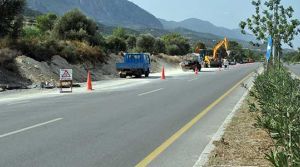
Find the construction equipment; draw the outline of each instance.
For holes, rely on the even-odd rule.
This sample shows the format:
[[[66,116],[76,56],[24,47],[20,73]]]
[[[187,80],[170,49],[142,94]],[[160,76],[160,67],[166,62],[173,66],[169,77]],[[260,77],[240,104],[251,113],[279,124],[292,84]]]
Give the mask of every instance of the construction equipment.
[[[215,46],[212,51],[212,56],[210,50],[207,50],[206,56],[204,57],[204,61],[205,67],[222,67],[222,59],[227,57],[228,56],[229,56],[230,51],[228,49],[228,41],[226,37],[225,36],[224,40],[219,41]],[[222,46],[225,46],[226,51],[226,55],[225,56],[218,52]]]
[[[203,58],[200,53],[198,54],[194,53],[194,54],[190,56],[185,60],[180,63],[180,65],[183,71],[193,70],[198,69],[196,70],[201,71],[202,66]]]

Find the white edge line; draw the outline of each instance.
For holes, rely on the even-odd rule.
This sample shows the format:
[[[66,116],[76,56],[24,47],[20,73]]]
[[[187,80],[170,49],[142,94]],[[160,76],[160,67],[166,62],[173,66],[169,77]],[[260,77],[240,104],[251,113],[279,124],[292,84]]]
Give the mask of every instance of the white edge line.
[[[159,91],[164,89],[162,88],[161,88],[151,91],[139,94],[137,95],[140,96],[146,95],[152,93]]]
[[[250,84],[251,84],[247,90],[243,95],[236,105],[234,107],[232,111],[226,118],[222,125],[220,126],[218,130],[214,135],[210,141],[201,154],[199,158],[193,166],[194,167],[203,167],[208,162],[210,153],[215,149],[215,147],[213,143],[215,141],[219,141],[223,135],[225,131],[226,127],[231,121],[235,114],[241,106],[243,102],[249,93],[249,90],[253,87],[254,83],[250,80]],[[259,72],[260,73],[263,71]],[[248,81],[249,83],[249,80]]]
[[[62,120],[64,118],[57,118],[43,123],[41,123],[28,127],[18,130],[7,133],[0,135],[0,138],[2,138],[12,135],[19,133],[35,128],[46,125],[47,124],[48,124],[58,121]]]

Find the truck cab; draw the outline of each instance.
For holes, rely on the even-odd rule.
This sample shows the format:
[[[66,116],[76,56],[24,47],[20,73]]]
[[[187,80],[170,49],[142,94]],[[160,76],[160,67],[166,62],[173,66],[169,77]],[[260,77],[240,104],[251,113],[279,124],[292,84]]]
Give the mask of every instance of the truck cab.
[[[151,66],[151,62],[150,55],[145,53],[127,53],[124,55],[124,59],[122,63],[117,63],[116,66],[117,71],[118,71],[121,78],[125,78],[128,76],[134,76],[138,78],[140,78],[143,74],[145,77],[149,77]]]

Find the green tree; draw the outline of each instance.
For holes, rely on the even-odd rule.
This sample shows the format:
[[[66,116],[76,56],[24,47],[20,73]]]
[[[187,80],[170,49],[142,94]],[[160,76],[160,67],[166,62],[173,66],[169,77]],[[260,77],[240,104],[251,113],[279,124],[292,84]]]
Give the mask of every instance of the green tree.
[[[76,40],[88,40],[93,36],[96,34],[97,27],[95,22],[89,19],[81,12],[77,9],[75,9],[63,15],[59,20],[54,29],[58,37],[65,40],[67,39]]]
[[[112,35],[119,38],[126,40],[128,37],[128,35],[125,29],[121,27],[117,27],[119,28],[115,28],[113,31],[113,34]]]
[[[155,40],[154,47],[154,51],[153,49],[154,53],[165,53],[166,51],[166,46],[163,40],[162,40],[158,38],[158,39]]]
[[[26,39],[31,40],[35,38],[38,38],[42,36],[41,30],[35,26],[26,26],[24,27],[23,28],[22,33],[22,37]]]
[[[137,49],[141,52],[152,52],[154,51],[154,47],[155,39],[152,35],[146,34],[142,34],[144,35],[140,35],[137,40]]]
[[[127,37],[129,38],[126,39],[127,48],[130,49],[134,49],[136,47],[137,39],[135,36],[131,35]]]
[[[199,52],[200,49],[206,49],[206,47],[205,43],[198,41],[200,42],[197,42],[194,46],[194,50],[195,52]]]
[[[168,54],[173,55],[183,55],[187,54],[190,50],[190,48],[191,48],[189,43],[188,40],[179,34],[177,33],[172,33],[163,36],[162,39],[166,45]],[[172,49],[172,54],[168,51],[171,51]],[[176,51],[174,54],[175,49],[176,50]],[[176,49],[174,48],[178,48]]]
[[[49,14],[41,15],[36,18],[37,26],[40,30],[44,32],[48,31],[52,31],[54,27],[55,23],[57,20],[58,19],[57,15],[52,13],[47,13]]]
[[[242,51],[243,51],[242,47],[238,42],[234,41],[229,41],[229,46],[228,50],[230,50],[230,52],[229,59],[231,60],[235,60],[239,62],[243,60],[243,56]]]
[[[263,5],[261,0],[253,0],[252,3],[256,10],[255,15],[254,13],[250,19],[249,17],[246,21],[242,21],[240,24],[241,30],[242,28],[242,33],[245,33],[245,29],[247,28],[252,31],[252,33],[256,36],[257,40],[261,40],[266,41],[269,35],[273,38],[273,46],[275,50],[275,54],[274,57],[280,57],[282,50],[282,43],[289,44],[292,48],[292,41],[296,35],[300,32],[299,25],[300,25],[300,21],[296,19],[293,19],[293,15],[294,11],[292,7],[290,6],[286,8],[281,4],[281,0],[266,0]]]
[[[108,37],[107,42],[107,46],[110,51],[116,53],[116,54],[121,51],[125,51],[127,50],[126,43],[124,40],[118,37],[113,36],[109,36],[111,37]]]
[[[23,21],[22,17],[20,15],[23,11],[25,4],[25,0],[0,0],[0,37],[2,37],[11,34],[12,36],[16,35],[15,33],[19,34],[21,30],[21,26]]]

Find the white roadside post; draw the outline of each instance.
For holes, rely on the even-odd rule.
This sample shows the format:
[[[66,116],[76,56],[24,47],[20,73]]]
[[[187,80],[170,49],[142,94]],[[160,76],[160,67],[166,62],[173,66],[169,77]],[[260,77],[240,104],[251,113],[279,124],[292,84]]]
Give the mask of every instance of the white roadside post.
[[[73,73],[72,69],[60,69],[60,93],[72,93],[73,83],[73,79],[72,75],[73,77],[72,71]],[[69,87],[71,89],[67,91],[63,90],[64,87],[67,88]]]

